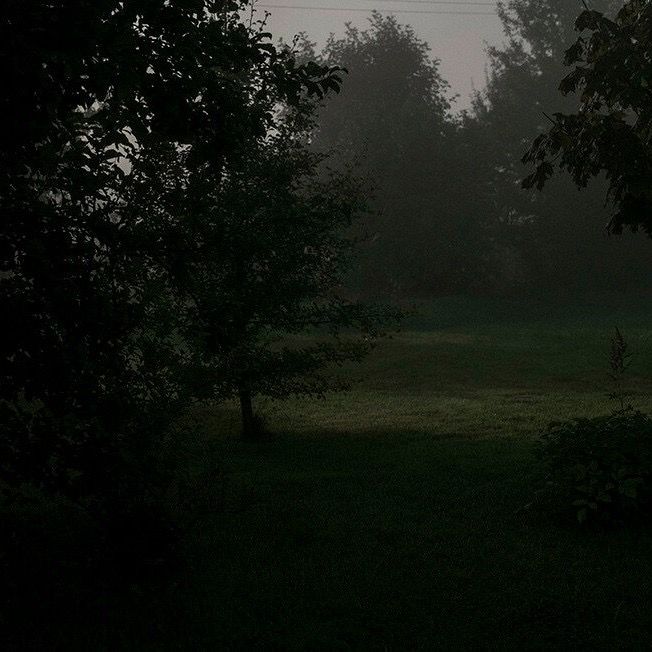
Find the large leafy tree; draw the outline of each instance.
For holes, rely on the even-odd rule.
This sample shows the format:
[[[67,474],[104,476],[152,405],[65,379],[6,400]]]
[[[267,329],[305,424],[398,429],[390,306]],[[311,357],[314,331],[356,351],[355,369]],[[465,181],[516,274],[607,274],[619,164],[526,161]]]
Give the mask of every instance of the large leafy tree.
[[[536,164],[536,169],[524,182],[526,187],[543,187],[553,173],[555,166],[568,170],[578,186],[585,187],[594,176],[603,175],[607,178],[609,196],[613,206],[609,223],[609,230],[619,233],[626,227],[643,230],[652,236],[652,149],[649,144],[652,125],[652,58],[652,4],[646,0],[632,0],[625,3],[615,17],[611,18],[597,7],[583,11],[578,18],[575,27],[580,34],[565,54],[565,63],[573,68],[563,79],[560,88],[563,93],[579,95],[581,101],[573,112],[555,112],[553,126],[544,134],[538,137],[524,160]]]
[[[374,13],[366,30],[348,26],[343,38],[331,37],[320,56],[321,63],[346,67],[349,72],[347,83],[339,95],[330,97],[321,109],[314,144],[324,150],[334,149],[341,162],[355,161],[359,171],[367,177],[373,190],[373,214],[362,223],[363,255],[356,276],[358,287],[367,292],[400,295],[429,295],[454,292],[483,285],[490,245],[481,212],[475,204],[475,196],[468,192],[472,153],[461,141],[457,122],[452,116],[448,85],[442,77],[426,43],[418,39],[412,28],[401,24],[394,18]]]
[[[205,293],[230,294],[218,310],[203,314],[193,294],[193,274],[202,275],[219,252],[206,245],[219,239],[218,226],[205,219],[207,198],[219,206],[220,194],[247,152],[261,146],[276,123],[278,102],[300,106],[306,93],[321,93],[338,84],[331,71],[312,63],[301,64],[271,45],[265,33],[240,21],[241,3],[210,0],[158,1],[80,0],[31,3],[8,0],[0,17],[0,70],[4,88],[0,104],[0,299],[7,329],[0,350],[3,482],[27,481],[74,496],[132,495],[147,491],[140,481],[158,450],[171,413],[192,396],[202,395],[195,375],[206,337],[190,335],[193,314],[224,324],[233,321],[233,300],[242,290],[219,274],[206,275]]]

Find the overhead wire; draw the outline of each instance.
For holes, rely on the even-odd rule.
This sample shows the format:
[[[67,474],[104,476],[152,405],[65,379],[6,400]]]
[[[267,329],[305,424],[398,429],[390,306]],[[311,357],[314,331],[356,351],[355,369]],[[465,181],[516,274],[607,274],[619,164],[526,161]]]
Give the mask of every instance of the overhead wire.
[[[495,7],[497,2],[478,1],[478,2],[462,0],[364,0],[371,2],[386,2],[407,3],[437,5],[442,5],[473,6],[488,6]]]
[[[256,3],[255,7],[281,9],[290,9],[320,11],[357,12],[368,13],[373,10],[356,7],[335,7],[296,5],[287,5],[260,3]],[[423,10],[401,9],[383,9],[382,11],[386,13],[420,14],[443,15],[472,16],[497,16],[496,12],[465,11],[453,10]],[[416,2],[416,0],[381,0],[379,1],[412,2]]]

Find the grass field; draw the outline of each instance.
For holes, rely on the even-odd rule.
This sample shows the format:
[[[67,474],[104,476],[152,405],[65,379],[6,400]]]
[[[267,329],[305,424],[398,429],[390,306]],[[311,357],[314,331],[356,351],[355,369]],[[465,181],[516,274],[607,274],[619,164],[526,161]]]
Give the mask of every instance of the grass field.
[[[396,337],[382,343],[362,365],[343,369],[342,375],[359,379],[351,392],[329,396],[324,401],[306,400],[262,404],[262,409],[274,433],[311,438],[344,435],[399,437],[420,434],[432,438],[477,439],[491,437],[529,438],[552,420],[603,413],[613,407],[607,397],[612,388],[607,375],[610,340],[616,326],[623,330],[633,356],[628,376],[632,402],[641,409],[652,408],[652,309],[633,310],[630,300],[621,305],[612,297],[610,304],[547,307],[545,303],[528,303],[452,298],[421,306]],[[224,409],[199,413],[197,429],[214,423],[214,432],[237,434],[237,413]]]
[[[241,649],[298,650],[649,649],[652,645],[652,530],[584,531],[523,509],[543,480],[532,454],[534,435],[551,420],[609,412],[607,356],[613,325],[621,326],[634,356],[629,376],[634,406],[652,411],[652,313],[625,302],[548,309],[545,305],[447,299],[423,308],[394,339],[383,343],[361,367],[346,371],[364,378],[351,392],[315,402],[304,400],[262,405],[274,438],[258,445],[236,440],[237,416],[230,408],[207,408],[194,413],[193,430],[202,446],[209,444],[209,464],[221,469],[217,485],[204,488],[208,504],[187,542],[188,569],[171,590],[155,595],[134,594],[112,613],[111,621],[89,630],[86,649]]]

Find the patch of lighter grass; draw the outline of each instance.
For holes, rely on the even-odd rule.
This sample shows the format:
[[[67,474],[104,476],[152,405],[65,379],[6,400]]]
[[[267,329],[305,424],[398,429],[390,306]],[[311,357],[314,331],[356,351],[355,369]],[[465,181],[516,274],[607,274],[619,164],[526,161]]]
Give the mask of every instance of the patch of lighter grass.
[[[350,391],[332,394],[320,399],[257,400],[256,406],[273,434],[297,436],[392,436],[421,435],[438,438],[531,438],[539,434],[550,422],[607,413],[614,407],[608,398],[609,382],[606,373],[606,345],[609,336],[602,329],[501,326],[483,329],[402,332],[384,342],[360,365],[349,365],[335,372],[354,384]],[[212,436],[234,436],[240,431],[237,404],[226,403],[196,410],[192,419],[194,426]],[[640,344],[646,339],[640,336],[632,349],[638,354],[631,371],[630,384],[637,391],[631,400],[635,408],[652,411],[652,380],[645,372],[651,349]]]

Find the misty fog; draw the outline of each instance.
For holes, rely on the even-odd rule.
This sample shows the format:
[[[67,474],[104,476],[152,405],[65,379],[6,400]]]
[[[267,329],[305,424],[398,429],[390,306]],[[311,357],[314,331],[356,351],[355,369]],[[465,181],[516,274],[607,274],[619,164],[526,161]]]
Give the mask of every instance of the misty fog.
[[[650,303],[652,256],[652,0],[93,0],[4,1],[0,14],[0,303],[4,324],[0,355],[0,644],[1,650],[644,650],[652,646],[652,333]]]

